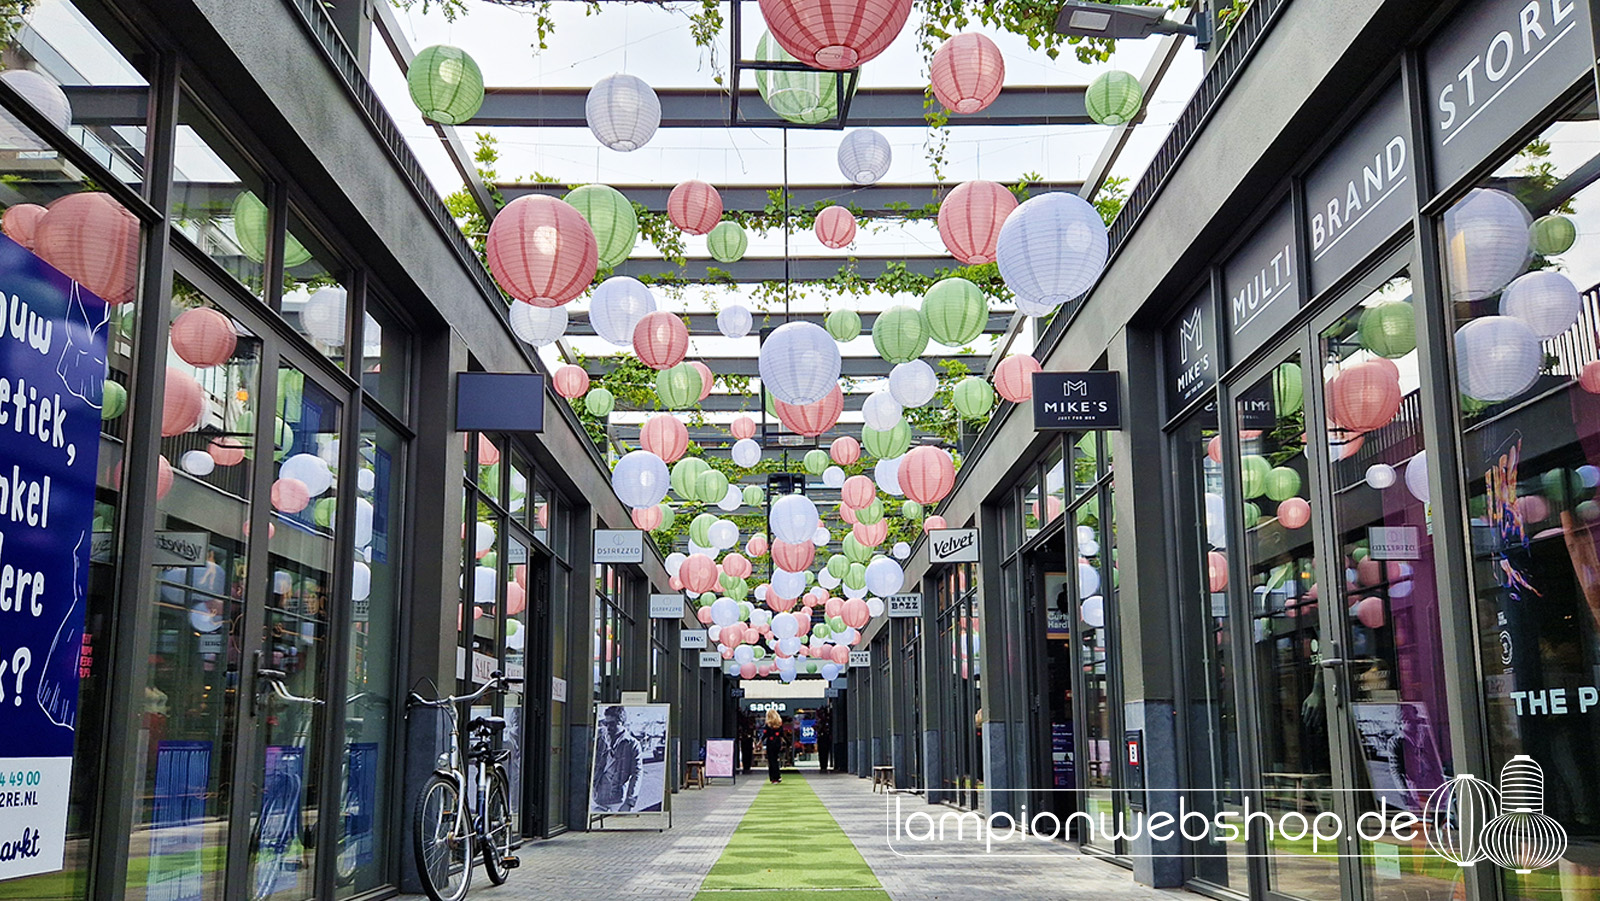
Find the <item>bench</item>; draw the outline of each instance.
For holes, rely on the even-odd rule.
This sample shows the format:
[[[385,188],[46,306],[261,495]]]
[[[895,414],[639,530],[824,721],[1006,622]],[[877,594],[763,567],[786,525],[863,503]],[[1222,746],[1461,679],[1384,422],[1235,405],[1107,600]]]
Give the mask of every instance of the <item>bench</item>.
[[[686,762],[685,788],[704,789],[707,785],[704,761],[695,760]]]

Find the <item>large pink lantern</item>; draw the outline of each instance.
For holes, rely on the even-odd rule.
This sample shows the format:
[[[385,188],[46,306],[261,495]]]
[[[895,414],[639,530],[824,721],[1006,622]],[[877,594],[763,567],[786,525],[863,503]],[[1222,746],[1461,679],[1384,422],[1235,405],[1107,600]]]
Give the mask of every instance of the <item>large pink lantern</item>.
[[[848,664],[850,652],[849,646],[842,644],[836,644],[831,647],[829,652],[834,663],[842,666]]]
[[[742,440],[752,438],[756,434],[757,425],[753,419],[745,414],[734,420],[730,426],[730,431],[734,438]]]
[[[703,235],[708,233],[721,221],[723,206],[719,192],[711,185],[703,181],[692,179],[679,184],[670,192],[667,202],[667,213],[670,221],[682,231],[695,235]]]
[[[526,591],[524,587],[515,581],[507,582],[506,613],[510,616],[514,617],[521,614],[526,608]]]
[[[214,367],[228,360],[236,348],[237,336],[229,319],[219,311],[206,307],[196,307],[187,310],[176,317],[170,326],[169,337],[174,352],[181,358],[192,365],[204,368]]]
[[[1208,583],[1211,593],[1217,593],[1226,589],[1229,580],[1228,561],[1225,555],[1218,551],[1209,551],[1208,556]]]
[[[937,530],[943,530],[948,528],[945,518],[939,515],[932,515],[925,518],[923,522],[923,530],[925,533]]]
[[[759,558],[766,555],[769,549],[768,541],[765,535],[758,534],[753,536],[746,542],[745,549],[747,555],[753,558]]]
[[[272,485],[270,494],[273,507],[283,513],[292,514],[302,512],[309,504],[311,495],[305,483],[295,478],[286,477],[277,479]]]
[[[30,250],[34,249],[35,231],[38,223],[47,212],[46,208],[37,204],[27,203],[19,203],[6,208],[0,220],[0,230],[8,237]]]
[[[640,432],[640,445],[646,450],[658,456],[665,462],[670,464],[681,458],[686,449],[688,441],[688,433],[685,424],[675,417],[667,414],[657,414],[646,421]]]
[[[870,525],[862,522],[855,523],[852,527],[852,534],[859,543],[868,547],[876,547],[884,542],[887,536],[888,518],[883,518]]]
[[[781,541],[773,541],[771,547],[772,559],[777,568],[791,573],[804,571],[814,563],[815,545],[809,541],[792,543]]]
[[[1032,374],[1043,370],[1041,366],[1032,355],[1017,355],[1005,359],[996,367],[994,375],[994,388],[1006,400],[1013,403],[1023,403],[1032,397]]]
[[[664,518],[664,514],[659,505],[646,506],[631,509],[630,517],[635,527],[643,531],[650,532],[659,528]]]
[[[948,452],[941,448],[929,445],[923,445],[909,451],[901,460],[898,470],[899,485],[904,494],[912,500],[925,505],[934,504],[948,496],[955,483],[955,473],[953,461]]]
[[[803,436],[814,437],[827,431],[836,424],[843,409],[842,389],[836,384],[830,393],[820,400],[807,405],[790,405],[774,398],[773,405],[780,421],[790,429]]]
[[[861,444],[852,436],[841,436],[833,441],[830,447],[830,458],[837,464],[841,466],[848,466],[857,462],[861,455]]]
[[[904,26],[912,7],[912,0],[760,0],[759,8],[772,36],[781,47],[802,63],[822,69],[841,70],[853,68],[874,58],[886,50]]]
[[[575,364],[568,364],[557,369],[553,376],[553,384],[557,393],[563,397],[570,399],[584,395],[590,388],[590,378],[585,369]]]
[[[693,361],[689,364],[694,367],[700,374],[702,381],[702,387],[698,400],[703,401],[708,397],[714,386],[715,380],[714,375],[708,365],[700,361]]]
[[[779,598],[776,593],[769,592],[767,595],[767,607],[776,612],[780,613],[792,611],[797,602],[795,598]]]
[[[199,383],[184,370],[173,367],[167,367],[162,416],[162,437],[171,437],[189,432],[196,427],[205,409],[205,395]]]
[[[932,58],[930,73],[934,96],[950,111],[961,114],[975,113],[989,106],[999,96],[1005,76],[1004,58],[998,46],[986,36],[974,32],[954,36],[941,45]]]
[[[871,616],[867,602],[862,599],[852,599],[844,601],[840,614],[846,625],[857,630],[864,628],[870,620]]]
[[[1277,512],[1278,521],[1287,529],[1294,530],[1304,527],[1309,521],[1311,513],[1309,504],[1304,498],[1292,497],[1280,503]]]
[[[710,557],[703,554],[695,554],[687,557],[680,566],[678,577],[682,582],[686,590],[699,594],[714,590],[718,584],[717,563]]]
[[[1327,392],[1331,418],[1338,425],[1353,432],[1367,432],[1388,424],[1398,412],[1401,400],[1401,390],[1397,380],[1385,366],[1363,363],[1345,368],[1327,382]]]
[[[1592,361],[1585,364],[1580,372],[1579,381],[1580,386],[1584,391],[1595,394],[1600,394],[1600,361]]]
[[[688,347],[688,333],[684,322],[676,315],[663,311],[656,311],[646,314],[638,322],[633,333],[633,347],[640,360],[651,369],[662,370],[672,368],[682,362]]]
[[[111,304],[121,304],[133,300],[137,292],[140,226],[135,216],[104,192],[85,192],[64,196],[54,202],[36,224],[33,235],[35,252],[56,268]]]
[[[578,297],[594,280],[598,263],[597,241],[588,222],[578,210],[560,199],[542,195],[526,195],[513,200],[496,215],[489,229],[485,249],[488,265],[498,284],[512,297],[545,308],[563,305]]]
[[[236,465],[244,461],[246,455],[243,446],[237,439],[230,437],[219,437],[212,440],[209,445],[207,451],[218,466],[231,466]]]
[[[842,520],[846,523],[853,526],[859,521],[857,514],[858,508],[853,507],[848,504],[842,502],[839,506],[839,512]]]
[[[722,565],[725,573],[731,577],[743,579],[749,577],[754,570],[751,561],[742,554],[730,553],[723,558]]]
[[[1002,224],[1018,204],[1016,197],[1006,187],[991,181],[975,180],[956,186],[940,205],[937,220],[941,239],[947,249],[959,261],[971,265],[995,262],[997,242]]]
[[[841,502],[847,506],[858,509],[868,506],[876,496],[875,486],[871,478],[864,475],[856,475],[847,479],[841,489]]]
[[[840,249],[851,243],[856,235],[857,225],[854,215],[846,208],[835,205],[824,208],[818,213],[814,225],[814,231],[818,239],[824,246],[834,249]]]

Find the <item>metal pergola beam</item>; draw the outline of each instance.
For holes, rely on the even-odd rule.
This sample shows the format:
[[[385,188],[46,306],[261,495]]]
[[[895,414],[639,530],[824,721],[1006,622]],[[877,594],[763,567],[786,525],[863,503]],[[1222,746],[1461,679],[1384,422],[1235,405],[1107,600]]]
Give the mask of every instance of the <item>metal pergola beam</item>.
[[[721,263],[711,259],[691,259],[681,268],[663,259],[629,259],[617,267],[613,274],[645,279],[670,280],[692,283],[754,283],[789,279],[796,282],[823,281],[836,276],[842,266],[853,264],[855,271],[864,278],[873,279],[883,274],[891,264],[903,264],[908,271],[918,275],[937,276],[943,271],[953,274],[962,265],[950,257],[806,257],[790,259],[786,268],[784,258],[746,258],[733,263]]]
[[[858,210],[869,218],[902,215],[906,208],[916,210],[941,199],[954,185],[929,182],[910,184],[878,184],[866,187],[835,184],[790,186],[789,202],[791,211],[835,204]],[[725,212],[758,212],[781,204],[781,186],[775,185],[718,186]],[[645,185],[610,185],[632,201],[655,213],[665,212],[667,199],[674,185],[649,184]],[[508,202],[522,196],[534,194],[561,197],[570,190],[570,186],[550,183],[502,183],[495,186]],[[1028,184],[1028,191],[1032,194],[1056,191],[1076,193],[1082,188],[1082,181]]]
[[[842,359],[841,376],[847,378],[886,378],[894,365],[879,357],[857,357],[847,356]],[[757,356],[743,357],[695,357],[698,361],[707,364],[715,375],[759,376]],[[988,359],[987,355],[962,355],[945,353],[936,355],[938,360],[954,360],[966,365],[970,371],[979,371]],[[588,358],[586,369],[592,375],[603,375],[611,370],[610,359],[606,357]],[[930,352],[936,352],[937,345],[930,345]]]
[[[751,332],[752,337],[763,327],[775,327],[787,321],[803,321],[823,326],[827,313],[792,313],[787,316],[780,312],[771,312],[766,314],[756,313],[756,320]],[[720,337],[716,313],[690,313],[681,315],[686,316],[690,336]],[[575,315],[571,317],[565,334],[570,337],[593,336],[597,334],[587,315]],[[983,329],[986,334],[999,334],[1004,332],[1010,320],[1011,314],[1007,312],[991,312]],[[880,313],[861,313],[862,333],[868,334]]]

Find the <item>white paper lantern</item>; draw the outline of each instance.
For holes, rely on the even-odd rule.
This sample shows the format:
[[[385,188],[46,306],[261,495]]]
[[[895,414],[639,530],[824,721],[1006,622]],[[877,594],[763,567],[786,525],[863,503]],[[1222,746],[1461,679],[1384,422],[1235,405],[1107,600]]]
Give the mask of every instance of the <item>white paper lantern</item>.
[[[841,579],[834,576],[825,569],[818,573],[817,578],[819,586],[830,591],[838,587],[841,583]]]
[[[1225,502],[1221,496],[1212,492],[1206,492],[1204,496],[1205,514],[1205,522],[1208,542],[1215,548],[1225,548],[1227,544],[1227,526]]]
[[[818,512],[814,503],[804,495],[790,494],[777,498],[771,505],[769,515],[769,525],[774,539],[793,544],[809,541],[820,525]]]
[[[1098,592],[1101,584],[1101,580],[1098,570],[1086,561],[1080,561],[1078,565],[1078,595],[1083,596],[1089,596]]]
[[[1530,236],[1532,217],[1522,203],[1509,193],[1500,190],[1479,188],[1470,191],[1467,196],[1446,211],[1444,219],[1446,267],[1452,301],[1460,302],[1478,300],[1492,296],[1525,271],[1532,258]]]
[[[315,454],[301,453],[290,457],[280,466],[280,478],[292,478],[304,483],[311,497],[319,496],[329,490],[333,483],[333,474],[327,462]]]
[[[742,504],[742,494],[736,486],[730,485],[727,492],[724,496],[717,504],[718,508],[726,512],[731,512],[738,509]]]
[[[867,566],[865,575],[867,591],[877,595],[891,595],[899,592],[904,584],[904,570],[896,561],[885,557],[874,558]]]
[[[815,547],[822,548],[826,547],[831,539],[831,535],[828,529],[824,527],[819,527],[813,535],[811,540]]]
[[[709,529],[710,537],[714,545],[720,550],[732,548],[738,542],[739,534],[737,525],[728,519],[718,519]]]
[[[761,458],[761,446],[754,439],[747,438],[736,441],[732,448],[731,457],[738,466],[745,468],[751,468],[758,464]]]
[[[484,521],[478,521],[475,526],[474,545],[476,554],[481,555],[489,551],[494,547],[497,536],[496,530],[492,524]]]
[[[479,603],[490,604],[497,600],[499,577],[496,569],[477,565],[474,569],[474,602]]]
[[[374,508],[372,503],[364,498],[357,498],[355,502],[355,543],[357,547],[366,547],[371,544],[373,533]]]
[[[889,388],[892,398],[904,408],[918,408],[931,401],[937,392],[938,384],[937,376],[931,366],[925,361],[919,359],[895,365],[889,375]]]
[[[911,547],[907,542],[899,541],[894,544],[891,551],[892,556],[897,559],[904,560],[910,556],[911,551]]]
[[[300,322],[304,333],[326,346],[339,347],[345,345],[348,298],[346,288],[334,285],[321,288],[313,292],[300,311]]]
[[[734,649],[733,656],[733,660],[741,665],[754,662],[754,649],[749,645],[740,644]]]
[[[901,420],[903,412],[902,406],[889,391],[881,389],[870,394],[863,405],[862,411],[866,426],[878,431],[887,431],[895,427]]]
[[[589,317],[596,334],[611,344],[621,347],[632,347],[635,327],[646,314],[656,311],[658,303],[649,288],[638,280],[627,276],[614,276],[607,279],[594,289],[591,300]]]
[[[370,596],[372,581],[372,575],[370,567],[365,562],[355,561],[352,565],[351,595],[353,600],[358,601],[366,600]]]
[[[899,483],[898,472],[902,456],[880,460],[875,464],[874,475],[875,481],[880,490],[897,497],[904,495]]]
[[[661,108],[655,91],[642,80],[634,76],[618,73],[604,78],[593,87],[586,97],[585,111],[587,124],[599,142],[611,149],[624,152],[636,150],[648,143],[660,124]]]
[[[753,327],[753,315],[748,308],[740,304],[734,304],[722,309],[718,314],[717,321],[719,330],[724,337],[737,339],[747,336]]]
[[[820,672],[823,679],[830,682],[838,676],[841,668],[835,663],[830,662],[825,664],[820,668]]]
[[[772,634],[780,641],[793,638],[798,634],[799,623],[797,618],[792,613],[784,612],[773,616],[771,623]]]
[[[635,508],[653,506],[663,501],[670,486],[670,479],[668,467],[661,457],[644,450],[636,450],[625,455],[617,461],[612,473],[612,486],[617,496],[626,506]]]
[[[825,469],[822,475],[822,479],[824,487],[832,489],[838,489],[842,487],[846,478],[846,473],[840,466],[832,465]]]
[[[70,128],[72,117],[70,103],[63,89],[47,76],[31,69],[13,68],[0,73],[0,79],[19,94],[49,121],[65,132]],[[22,151],[47,149],[48,143],[8,113],[0,111],[0,149]]]
[[[713,547],[700,546],[691,540],[687,544],[688,553],[691,555],[698,555],[711,557],[715,556],[717,549]]]
[[[1534,332],[1522,320],[1506,316],[1484,316],[1469,322],[1459,328],[1455,335],[1456,360],[1460,390],[1469,397],[1484,401],[1496,402],[1512,398],[1531,387],[1538,378],[1542,359],[1542,350]]]
[[[772,590],[781,598],[789,599],[798,598],[805,589],[806,583],[804,573],[795,573],[779,569],[774,571],[771,582]]]
[[[858,185],[867,185],[875,183],[887,173],[892,159],[891,145],[881,133],[869,128],[859,128],[847,134],[840,143],[837,156],[839,168],[845,178]]]
[[[710,608],[712,622],[719,627],[727,627],[739,621],[739,610],[738,603],[728,598],[724,597],[713,602]]]
[[[685,554],[679,552],[675,552],[668,555],[664,561],[664,566],[669,576],[674,578],[678,576],[681,567],[686,558]]]
[[[514,334],[520,339],[535,347],[547,346],[563,336],[568,325],[569,317],[567,305],[544,307],[522,302],[513,302],[510,308],[509,319]]]
[[[882,598],[876,597],[870,597],[867,601],[869,615],[873,617],[879,617],[884,613],[885,607],[885,603]]]
[[[1410,459],[1405,465],[1405,481],[1408,491],[1418,500],[1426,504],[1430,497],[1428,464],[1425,453],[1419,453]]]
[[[795,321],[780,326],[770,334],[759,350],[758,369],[763,385],[779,401],[798,406],[814,403],[824,398],[838,386],[842,362],[837,342],[821,326],[808,322]]]
[[[764,583],[757,586],[753,593],[756,600],[760,602],[765,603],[768,599],[770,588],[768,584]]]
[[[201,477],[207,476],[215,469],[216,461],[209,453],[203,450],[191,450],[184,453],[180,459],[180,465],[184,471],[194,476]]]
[[[1500,298],[1500,313],[1524,321],[1539,339],[1548,339],[1564,333],[1577,321],[1581,304],[1579,291],[1567,276],[1552,270],[1541,270],[1520,275],[1506,287]]]
[[[1366,483],[1375,490],[1384,490],[1394,485],[1397,480],[1397,474],[1394,467],[1385,463],[1377,463],[1368,467],[1365,476]]]
[[[1084,600],[1080,608],[1080,617],[1085,624],[1091,628],[1103,628],[1105,624],[1103,598],[1099,596],[1093,596]]]
[[[375,472],[370,469],[362,469],[358,471],[357,480],[357,485],[360,492],[364,493],[372,493],[375,488]]]
[[[840,637],[840,641],[836,642],[838,644],[853,645],[860,640],[860,631],[852,627],[847,627],[844,632]]]
[[[1002,279],[1016,296],[1019,309],[1032,316],[1042,315],[1087,292],[1103,271],[1110,246],[1104,222],[1094,207],[1077,195],[1052,191],[1031,198],[1018,206],[1003,222],[997,239],[996,260]]]

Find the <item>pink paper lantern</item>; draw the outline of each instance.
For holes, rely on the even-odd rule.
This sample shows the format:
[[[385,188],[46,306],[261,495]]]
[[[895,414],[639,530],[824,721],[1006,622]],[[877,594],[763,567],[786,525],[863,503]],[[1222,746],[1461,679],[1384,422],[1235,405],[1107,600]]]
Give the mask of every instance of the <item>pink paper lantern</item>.
[[[658,414],[651,417],[640,430],[640,443],[643,449],[655,454],[669,465],[681,458],[687,447],[688,433],[685,424],[680,420],[668,414]]]
[[[830,457],[834,463],[843,466],[854,465],[861,457],[861,444],[852,436],[842,436],[835,439],[830,446]]]
[[[747,578],[753,573],[753,566],[750,560],[741,554],[735,553],[729,553],[723,558],[722,565],[725,573],[732,577],[742,579]]]
[[[132,301],[137,292],[140,226],[134,215],[104,192],[85,192],[61,197],[53,203],[34,226],[34,251],[56,268],[112,305]]]
[[[1277,513],[1278,520],[1287,529],[1296,530],[1305,526],[1309,521],[1311,514],[1310,505],[1304,498],[1292,497],[1280,503]]]
[[[1345,429],[1359,433],[1374,430],[1388,424],[1398,412],[1401,400],[1401,390],[1397,380],[1385,366],[1362,363],[1343,369],[1328,381],[1326,388],[1332,421]]]
[[[861,599],[851,599],[844,602],[842,606],[840,615],[847,626],[859,630],[865,627],[871,618],[870,611],[866,601]]]
[[[174,475],[170,464],[164,455],[158,455],[157,462],[157,481],[156,492],[158,500],[164,499],[173,487]],[[269,523],[269,539],[273,533],[274,527]]]
[[[886,540],[889,521],[886,517],[871,525],[864,523],[858,522],[852,526],[852,534],[859,543],[867,547],[876,547]]]
[[[1357,603],[1355,610],[1356,618],[1365,626],[1372,629],[1380,628],[1385,624],[1386,618],[1383,600],[1381,598],[1369,596]]]
[[[1362,587],[1369,587],[1375,585],[1383,579],[1383,568],[1381,562],[1368,556],[1358,563],[1355,568],[1356,584]]]
[[[853,526],[859,522],[858,515],[858,508],[853,507],[845,503],[841,502],[839,508],[839,512],[842,520],[846,523]]]
[[[791,543],[780,541],[773,541],[771,546],[772,560],[779,569],[792,573],[805,571],[814,563],[815,545],[809,541]]]
[[[692,179],[679,184],[670,192],[667,203],[667,213],[670,221],[681,230],[691,235],[703,235],[709,233],[721,220],[723,209],[722,200],[718,191],[711,185],[703,181]]]
[[[757,425],[753,419],[745,414],[734,420],[729,427],[733,437],[740,440],[753,438],[757,430]]]
[[[824,615],[829,619],[840,616],[842,610],[843,600],[836,597],[827,597],[824,602]]]
[[[527,564],[519,564],[513,567],[513,581],[525,591],[527,586]]]
[[[904,26],[912,7],[912,0],[760,0],[759,8],[772,36],[783,49],[806,65],[829,70],[846,70],[869,61],[885,51]]]
[[[654,531],[661,526],[664,516],[663,512],[659,506],[652,506],[632,508],[630,515],[631,519],[636,528],[646,532]]]
[[[6,208],[0,220],[0,231],[30,251],[34,248],[36,226],[48,210],[44,206],[30,203],[20,203]]]
[[[932,515],[925,518],[923,522],[923,529],[924,533],[936,530],[943,530],[948,528],[945,518],[939,515]]]
[[[1600,394],[1600,361],[1591,361],[1583,366],[1579,378],[1580,387],[1589,393]]]
[[[236,465],[244,461],[246,455],[242,444],[237,439],[230,437],[219,437],[211,441],[207,450],[217,466],[231,466]]]
[[[489,268],[499,286],[514,298],[546,308],[564,305],[577,297],[594,281],[598,264],[597,242],[589,223],[578,210],[560,199],[542,195],[525,195],[514,200],[499,211],[490,226],[485,247]]]
[[[687,557],[680,567],[678,577],[682,582],[685,590],[698,594],[714,590],[718,585],[717,563],[709,556],[702,554],[694,554]]]
[[[753,662],[748,662],[740,665],[740,676],[744,679],[752,679],[756,677],[758,672],[757,665]]]
[[[766,555],[769,549],[768,545],[768,541],[765,535],[758,534],[751,537],[747,542],[745,546],[746,554],[753,558],[759,558]]]
[[[689,364],[698,370],[701,376],[702,382],[702,386],[698,401],[703,401],[708,397],[714,386],[715,381],[715,377],[708,365],[700,361],[693,361]]]
[[[570,399],[584,395],[590,388],[590,377],[584,368],[575,364],[566,364],[556,370],[552,379],[555,390],[560,396]]]
[[[1222,448],[1220,438],[1220,434],[1212,437],[1207,443],[1206,450],[1206,455],[1212,462],[1220,465]]]
[[[760,640],[760,631],[748,625],[742,630],[742,642],[746,644],[753,644]]]
[[[205,410],[205,395],[199,383],[185,371],[171,366],[167,367],[162,416],[162,437],[171,437],[189,432],[196,427]]]
[[[955,485],[955,473],[953,461],[948,452],[941,448],[929,445],[923,445],[910,450],[901,460],[898,470],[899,485],[903,493],[912,500],[925,505],[935,504],[946,497]]]
[[[718,637],[718,642],[722,647],[730,652],[743,642],[743,630],[734,626],[722,627]]]
[[[233,355],[237,342],[237,335],[230,320],[222,313],[208,307],[196,307],[184,311],[173,320],[169,330],[169,337],[173,350],[180,358],[197,367],[208,368],[223,364]]]
[[[1013,403],[1023,403],[1032,397],[1032,374],[1043,370],[1041,366],[1031,355],[1019,355],[1006,358],[996,367],[994,377],[994,388],[1006,400]]]
[[[271,502],[274,508],[283,513],[292,514],[301,512],[308,506],[311,496],[308,488],[303,481],[292,478],[280,478],[273,483],[271,490]]]
[[[479,465],[485,467],[499,465],[501,458],[501,454],[497,445],[486,435],[479,432],[477,456]],[[464,441],[467,436],[463,435]]]
[[[957,185],[940,205],[937,220],[941,239],[952,256],[964,263],[971,265],[995,262],[997,242],[1002,224],[1018,204],[1015,195],[1005,187],[992,181],[976,180]]]
[[[510,616],[516,616],[522,613],[526,608],[526,592],[524,587],[515,581],[507,582],[506,613]]]
[[[833,662],[839,665],[843,666],[848,664],[850,651],[849,646],[842,644],[835,644],[830,647],[828,652]]]
[[[761,677],[769,676],[773,671],[773,664],[769,663],[762,663],[757,666],[757,675]]]
[[[841,489],[841,502],[849,507],[860,509],[869,505],[876,496],[876,489],[871,478],[864,475],[856,475],[847,479]]]
[[[672,368],[682,362],[688,347],[689,336],[684,322],[676,315],[663,311],[654,311],[643,316],[637,324],[633,333],[633,347],[641,362],[652,369],[661,370]]]
[[[840,249],[851,243],[856,235],[857,221],[847,208],[835,205],[825,208],[817,214],[814,226],[814,231],[818,239],[824,246],[834,249]]]
[[[950,111],[961,114],[975,113],[989,106],[999,96],[1005,76],[1004,58],[998,46],[986,36],[975,33],[958,34],[943,43],[933,55],[930,71],[934,97]]]
[[[669,578],[669,586],[672,591],[685,591],[684,586],[680,577],[674,576]]]
[[[1227,557],[1222,553],[1217,551],[1209,551],[1208,556],[1208,581],[1210,592],[1215,593],[1223,591],[1227,586],[1229,578]]]
[[[812,404],[800,405],[791,405],[775,398],[772,402],[780,421],[791,430],[803,436],[814,437],[828,431],[836,424],[843,409],[842,389],[836,384],[829,394]]]
[[[772,610],[779,613],[792,611],[796,604],[796,599],[792,598],[780,598],[775,594],[769,593],[767,597],[767,606]]]

